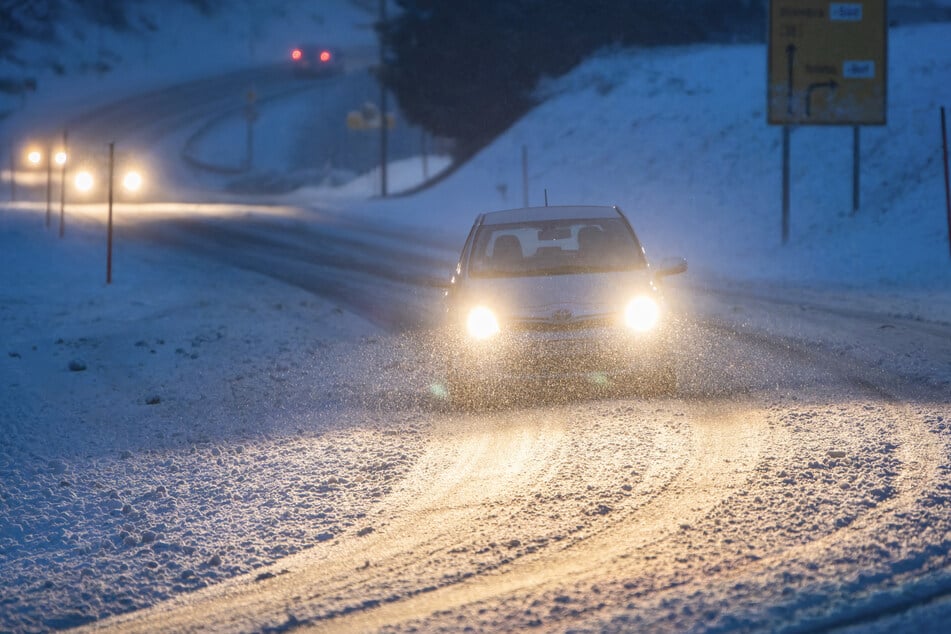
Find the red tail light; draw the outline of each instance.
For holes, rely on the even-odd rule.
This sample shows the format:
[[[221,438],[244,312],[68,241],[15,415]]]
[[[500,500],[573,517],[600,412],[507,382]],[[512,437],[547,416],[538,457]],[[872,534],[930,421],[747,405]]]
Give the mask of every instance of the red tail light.
[[[303,52],[299,49],[294,49],[291,54],[291,56],[292,60],[297,61],[301,59],[303,55]]]
[[[332,57],[330,51],[324,50],[320,53],[319,57],[320,61],[325,63],[330,61]]]

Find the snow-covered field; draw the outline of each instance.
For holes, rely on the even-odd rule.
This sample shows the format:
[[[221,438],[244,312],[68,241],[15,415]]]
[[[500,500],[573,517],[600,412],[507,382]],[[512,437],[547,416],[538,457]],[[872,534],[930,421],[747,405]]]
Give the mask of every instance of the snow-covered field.
[[[521,147],[529,147],[531,203],[540,204],[544,188],[554,203],[616,203],[628,212],[652,256],[685,255],[693,269],[673,293],[694,319],[681,351],[682,398],[666,401],[597,399],[478,414],[441,411],[438,369],[419,333],[388,333],[321,296],[201,254],[118,237],[114,285],[105,286],[105,241],[98,207],[71,214],[64,240],[44,228],[40,201],[0,209],[0,631],[59,629],[158,604],[142,621],[106,622],[120,631],[169,623],[237,630],[308,626],[365,630],[405,622],[425,630],[492,629],[809,630],[845,624],[876,631],[908,626],[939,632],[948,612],[949,525],[946,474],[951,465],[951,327],[951,271],[944,212],[937,106],[951,106],[951,62],[945,54],[948,24],[892,30],[889,126],[863,129],[863,207],[851,218],[851,130],[803,128],[793,132],[792,241],[779,245],[779,133],[763,121],[765,51],[761,45],[605,52],[542,89],[547,101],[446,181],[413,197],[365,201],[373,174],[333,191],[312,189],[276,198],[275,221],[318,227],[328,218],[365,219],[380,228],[430,227],[456,249],[477,211],[521,205]],[[127,94],[120,81],[77,98],[98,102]],[[196,73],[267,61],[224,55]],[[139,86],[169,78],[179,59],[172,56]],[[36,113],[54,112],[57,99],[40,91]],[[7,122],[20,134],[34,115],[22,114]],[[276,599],[256,614],[250,596]],[[172,205],[175,215],[215,211]],[[67,79],[55,85],[62,91],[87,83]],[[903,606],[934,600],[907,613]]]

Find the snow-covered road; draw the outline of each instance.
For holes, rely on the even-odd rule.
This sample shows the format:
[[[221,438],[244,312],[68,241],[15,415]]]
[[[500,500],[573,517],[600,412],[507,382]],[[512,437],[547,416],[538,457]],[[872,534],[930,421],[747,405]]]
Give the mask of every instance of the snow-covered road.
[[[42,431],[29,422],[47,419],[31,397],[55,371],[36,372],[48,345],[6,317],[20,335],[4,364],[18,376],[12,396],[22,410],[5,456],[4,496],[11,510],[4,534],[4,568],[13,572],[6,627],[58,627],[120,612],[86,627],[113,631],[426,630],[490,629],[811,630],[876,621],[951,592],[946,474],[951,467],[951,325],[905,310],[894,298],[696,282],[669,288],[683,321],[677,362],[682,385],[675,399],[621,398],[587,389],[564,396],[522,394],[514,405],[485,411],[453,411],[438,399],[443,370],[429,316],[415,331],[379,315],[410,315],[436,294],[419,286],[420,272],[440,261],[434,246],[410,248],[397,230],[360,235],[354,227],[260,219],[168,221],[129,231],[125,239],[159,240],[188,287],[214,281],[199,304],[182,303],[171,331],[154,320],[155,335],[141,340],[92,322],[60,344],[83,354],[89,371],[64,376],[62,412],[75,412]],[[313,297],[333,278],[347,292],[333,299],[359,314],[363,303],[346,301],[361,290],[387,310],[365,312],[384,332]],[[111,420],[102,408],[132,394],[140,403],[115,409],[116,436],[83,428]],[[336,340],[313,341],[306,323],[315,318],[339,328]],[[122,349],[143,353],[144,362],[113,367]],[[156,361],[166,367],[167,379],[147,387],[157,373]],[[94,385],[69,385],[89,372]],[[402,294],[395,289],[416,284],[420,293]]]
[[[739,299],[713,290],[679,290],[686,313],[679,363],[683,383],[678,398],[665,400],[600,398],[593,394],[561,400],[526,398],[515,407],[485,412],[445,412],[424,401],[408,409],[421,434],[411,436],[420,449],[402,476],[353,529],[269,566],[144,610],[95,624],[92,628],[113,631],[251,631],[296,629],[336,631],[500,629],[703,631],[742,629],[801,631],[865,623],[950,591],[947,551],[951,520],[943,511],[951,453],[948,430],[951,326],[871,311],[848,315],[814,302],[791,307],[788,298]],[[401,377],[398,371],[387,375],[398,394]],[[383,338],[384,349],[400,338]]]

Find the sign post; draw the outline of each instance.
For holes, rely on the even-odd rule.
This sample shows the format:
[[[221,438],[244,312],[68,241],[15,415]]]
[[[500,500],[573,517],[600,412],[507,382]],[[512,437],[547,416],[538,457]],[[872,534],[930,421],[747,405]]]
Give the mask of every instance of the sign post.
[[[856,125],[853,128],[853,203],[851,215],[855,215],[859,209],[860,195],[860,126]]]
[[[787,244],[789,237],[790,213],[790,188],[789,184],[790,178],[790,126],[786,125],[783,129],[782,156],[782,209],[781,234],[782,244]]]
[[[783,170],[784,232],[787,228],[788,198],[788,127],[802,125],[847,125],[853,127],[853,214],[859,207],[859,127],[863,125],[886,125],[887,57],[886,0],[864,0],[849,2],[830,2],[826,0],[770,0],[768,58],[767,101],[768,124],[784,126],[784,165]]]

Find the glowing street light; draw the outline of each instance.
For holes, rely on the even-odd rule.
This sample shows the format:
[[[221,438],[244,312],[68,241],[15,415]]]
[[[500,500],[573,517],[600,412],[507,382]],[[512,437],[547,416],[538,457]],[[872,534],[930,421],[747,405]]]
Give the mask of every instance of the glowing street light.
[[[63,150],[58,150],[54,155],[54,161],[57,165],[61,166],[65,165],[68,159],[67,153]]]
[[[38,150],[34,149],[27,152],[27,159],[28,163],[32,166],[38,166],[42,160],[42,153]]]
[[[75,177],[74,183],[77,189],[81,192],[87,192],[91,190],[94,184],[94,178],[90,172],[84,170],[77,173]]]
[[[143,178],[140,172],[134,170],[130,170],[124,175],[122,183],[123,187],[126,191],[134,193],[141,190],[143,183]]]

